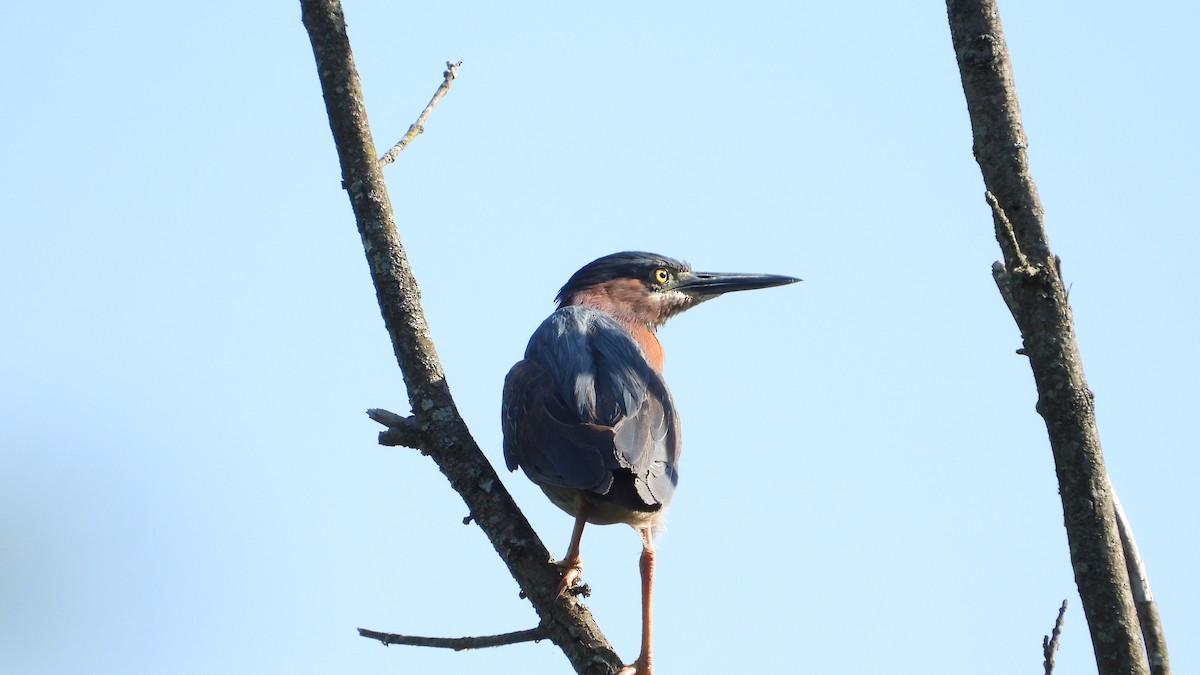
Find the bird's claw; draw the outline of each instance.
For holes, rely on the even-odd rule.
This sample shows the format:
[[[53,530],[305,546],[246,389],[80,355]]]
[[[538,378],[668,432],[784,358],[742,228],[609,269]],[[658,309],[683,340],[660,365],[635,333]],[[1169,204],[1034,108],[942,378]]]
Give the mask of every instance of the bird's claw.
[[[556,598],[562,598],[574,584],[581,574],[583,569],[581,560],[577,555],[560,561],[554,561],[553,564],[564,571],[562,579],[560,582]]]

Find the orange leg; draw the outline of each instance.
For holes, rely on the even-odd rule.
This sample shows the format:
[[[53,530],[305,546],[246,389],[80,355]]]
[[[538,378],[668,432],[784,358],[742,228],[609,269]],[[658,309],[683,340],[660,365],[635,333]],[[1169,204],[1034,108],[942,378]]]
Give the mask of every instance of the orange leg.
[[[639,563],[642,589],[642,620],[641,651],[635,662],[622,668],[617,675],[652,675],[651,636],[651,604],[655,553],[652,537],[652,533],[650,527],[643,527],[638,530],[643,542],[643,549]]]
[[[556,566],[564,570],[564,574],[559,586],[557,597],[561,598],[581,574],[583,569],[580,553],[580,543],[586,520],[588,509],[587,503],[580,499],[577,509],[576,519],[567,553],[562,560],[554,562]]]

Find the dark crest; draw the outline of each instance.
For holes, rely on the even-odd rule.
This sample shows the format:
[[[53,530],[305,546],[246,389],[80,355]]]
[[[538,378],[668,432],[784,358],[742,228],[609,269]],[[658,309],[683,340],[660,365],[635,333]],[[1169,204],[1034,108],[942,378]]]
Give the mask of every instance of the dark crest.
[[[655,269],[666,268],[673,272],[690,271],[691,267],[686,263],[663,255],[641,251],[625,251],[601,257],[589,263],[577,271],[557,293],[556,302],[561,303],[580,290],[614,279],[626,278],[641,279],[649,279]]]

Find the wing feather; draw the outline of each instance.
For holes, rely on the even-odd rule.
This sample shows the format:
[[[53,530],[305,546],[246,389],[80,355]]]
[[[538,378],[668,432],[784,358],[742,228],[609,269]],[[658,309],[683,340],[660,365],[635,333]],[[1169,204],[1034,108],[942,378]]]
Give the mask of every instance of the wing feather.
[[[679,455],[679,427],[670,393],[660,375],[649,365],[639,345],[620,324],[601,311],[572,305],[558,310],[547,319],[532,336],[523,361],[515,365],[506,379],[503,404],[504,454],[509,470],[521,467],[536,484],[583,490],[602,495],[608,494],[616,475],[623,469],[632,474],[635,491],[645,508],[656,508],[669,502],[677,482],[676,467]]]

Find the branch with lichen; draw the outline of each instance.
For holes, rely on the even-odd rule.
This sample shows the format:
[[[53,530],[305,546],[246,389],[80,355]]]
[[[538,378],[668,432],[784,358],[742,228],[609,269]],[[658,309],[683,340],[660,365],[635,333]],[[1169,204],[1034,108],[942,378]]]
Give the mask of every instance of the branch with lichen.
[[[394,213],[371,135],[361,85],[353,59],[342,8],[339,0],[301,0],[302,20],[312,44],[316,66],[342,174],[342,187],[347,191],[386,328],[404,379],[413,415],[406,417],[375,408],[369,415],[389,428],[380,435],[381,443],[416,446],[430,456],[467,505],[472,520],[481,528],[539,616],[539,631],[562,650],[578,674],[615,675],[623,665],[586,606],[574,596],[558,598],[559,570],[549,563],[551,556],[470,434],[452,398],[426,322],[417,285],[396,228]],[[444,87],[454,74],[448,71]]]
[[[367,410],[368,417],[388,428],[384,431],[380,432],[378,440],[380,445],[389,446],[401,446],[416,449],[422,449],[427,442],[421,431],[420,424],[414,416],[402,416],[384,409],[373,408]]]
[[[380,166],[384,166],[395,161],[399,155],[416,136],[424,132],[424,123],[443,96],[447,93],[452,82],[456,78],[457,70],[463,63],[446,61],[446,70],[443,74],[443,81],[436,91],[431,99],[417,119],[409,128],[401,140],[379,159]]]
[[[1110,486],[1096,425],[1093,395],[1086,382],[1074,334],[1074,325],[1058,258],[1051,252],[1044,225],[1043,209],[1030,171],[1015,82],[995,0],[947,0],[949,25],[971,123],[974,155],[982,173],[1003,262],[993,264],[993,277],[1022,335],[1022,354],[1028,357],[1038,394],[1037,411],[1045,420],[1057,475],[1072,564],[1100,675],[1143,675],[1149,673],[1125,557],[1121,547],[1111,545],[1119,536],[1114,507],[1115,493]]]

